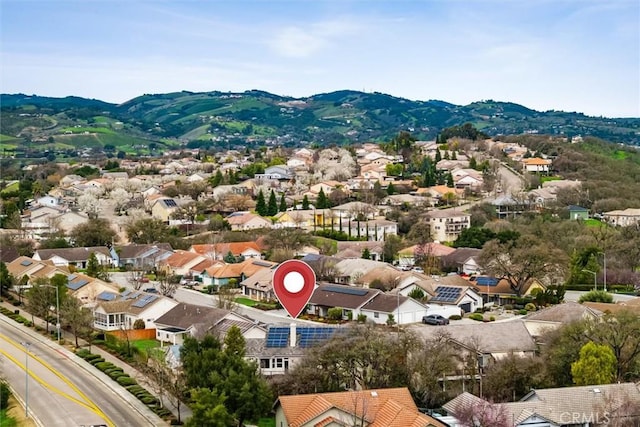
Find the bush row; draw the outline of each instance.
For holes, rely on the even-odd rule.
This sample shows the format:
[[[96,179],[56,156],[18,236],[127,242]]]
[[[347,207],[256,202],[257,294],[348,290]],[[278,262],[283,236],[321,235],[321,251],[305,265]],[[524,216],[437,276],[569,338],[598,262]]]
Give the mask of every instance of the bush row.
[[[19,323],[23,324],[26,326],[30,327],[34,324],[31,321],[25,318],[19,314],[19,310],[12,311],[4,307],[0,307],[0,312],[4,315]]]
[[[172,418],[173,414],[165,408],[161,407],[158,399],[137,383],[135,379],[126,374],[121,367],[117,366],[110,362],[106,362],[102,356],[91,353],[88,349],[77,349],[76,354],[109,376],[113,380],[123,387],[148,407],[161,418],[166,419]]]

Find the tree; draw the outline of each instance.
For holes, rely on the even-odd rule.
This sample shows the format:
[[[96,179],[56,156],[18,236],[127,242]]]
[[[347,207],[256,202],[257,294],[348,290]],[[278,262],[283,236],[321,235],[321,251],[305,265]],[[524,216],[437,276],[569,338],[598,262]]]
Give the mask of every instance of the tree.
[[[396,235],[392,234],[391,235],[387,235],[384,241],[383,252],[383,261],[392,262],[395,258],[402,247],[403,243],[402,238]]]
[[[580,349],[580,358],[571,365],[571,372],[575,385],[588,385],[607,384],[612,382],[615,377],[617,361],[612,349],[606,345],[601,345],[593,342],[589,342]]]
[[[27,291],[27,308],[32,315],[32,317],[37,317],[46,321],[46,332],[49,333],[50,313],[51,307],[56,305],[56,294],[55,289],[51,287],[50,279],[46,278],[38,278],[32,283],[32,287]]]
[[[88,276],[97,278],[100,274],[102,270],[102,267],[99,262],[95,254],[95,252],[91,252],[91,253],[88,259],[87,264],[86,273]]]
[[[361,258],[366,259],[371,259],[371,254],[368,248],[364,248],[362,252]]]
[[[220,393],[216,390],[212,390],[203,387],[191,390],[191,401],[192,417],[188,419],[184,426],[189,427],[228,427],[234,425],[234,419],[227,409],[225,404],[227,399],[225,395]]]
[[[564,271],[567,257],[564,252],[531,235],[524,235],[513,241],[502,243],[497,240],[493,240],[485,244],[479,258],[480,263],[489,275],[507,280],[511,288],[520,296],[529,282],[534,279],[544,282],[547,281],[553,283],[564,281]]]
[[[256,212],[261,216],[267,216],[268,209],[267,208],[267,204],[265,200],[264,199],[264,194],[261,189],[258,193],[258,197],[256,200]]]
[[[284,212],[287,210],[287,206],[284,193],[282,193],[281,196],[279,206],[279,212]]]
[[[325,209],[330,208],[330,203],[323,189],[324,188],[321,188],[318,194],[317,200],[316,203],[316,208],[319,209]]]
[[[78,337],[87,335],[91,332],[93,324],[93,314],[90,309],[84,308],[81,301],[74,297],[71,296],[64,299],[60,307],[60,314],[62,326],[71,330],[75,340],[75,346],[78,347]]]
[[[446,186],[449,188],[454,188],[455,186],[453,177],[451,173],[449,171],[446,176]]]
[[[271,190],[268,202],[267,209],[267,215],[265,216],[275,216],[278,212],[278,206],[277,201],[274,190]]]
[[[97,196],[91,193],[85,193],[78,197],[77,202],[78,208],[82,211],[86,213],[90,219],[97,219],[100,213],[101,209],[100,202]]]
[[[0,260],[0,295],[6,295],[10,289],[14,286],[16,282],[14,277],[10,274],[4,262]]]
[[[593,290],[581,295],[578,301],[580,303],[587,302],[591,302],[612,303],[613,301],[613,295],[603,290]]]
[[[504,406],[499,404],[495,404],[482,399],[476,398],[468,406],[456,408],[455,413],[456,418],[460,421],[463,427],[508,427],[513,426],[509,418],[509,414]]]
[[[308,210],[310,206],[309,199],[308,201],[308,196],[305,194],[302,201],[302,210]]]
[[[132,198],[131,194],[122,188],[116,188],[111,191],[109,195],[110,199],[114,201],[115,205],[115,210],[119,215],[121,211]]]
[[[129,240],[134,243],[143,244],[147,244],[159,242],[166,242],[170,233],[169,227],[162,220],[151,218],[141,218],[141,219],[129,221],[125,226],[125,231]]]
[[[144,320],[142,319],[136,319],[136,320],[133,325],[133,329],[136,330],[140,330],[145,329],[146,326]]]
[[[166,296],[172,297],[179,285],[180,280],[178,276],[168,274],[164,271],[158,271],[156,275],[156,279],[158,282],[158,291],[161,295]]]
[[[101,218],[94,218],[73,228],[70,233],[70,237],[76,247],[86,247],[105,246],[110,245],[117,241],[117,233],[112,229],[111,224],[107,219]]]
[[[392,195],[396,193],[395,187],[392,182],[389,182],[388,186],[387,187],[386,192],[388,195]]]

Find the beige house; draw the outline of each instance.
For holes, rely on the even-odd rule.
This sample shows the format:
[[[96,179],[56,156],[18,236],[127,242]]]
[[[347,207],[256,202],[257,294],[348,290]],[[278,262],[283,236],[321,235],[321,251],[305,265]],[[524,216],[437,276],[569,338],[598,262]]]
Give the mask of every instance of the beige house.
[[[172,216],[179,208],[178,204],[174,199],[168,198],[162,198],[156,200],[153,204],[151,209],[152,217],[161,220],[168,223]]]
[[[232,230],[236,231],[256,229],[265,228],[271,228],[272,224],[270,220],[263,218],[262,216],[250,213],[250,212],[243,211],[233,213],[225,218],[231,227]]]
[[[630,208],[623,210],[616,210],[603,213],[603,219],[608,223],[612,225],[624,227],[633,225],[640,224],[640,209],[635,209]]]
[[[430,225],[432,240],[440,242],[454,242],[462,232],[464,230],[469,228],[471,219],[470,214],[466,213],[454,208],[455,209],[434,210],[427,213],[426,216]]]
[[[550,170],[552,162],[550,160],[539,158],[526,158],[522,160],[523,168],[523,172],[542,174],[548,174]]]

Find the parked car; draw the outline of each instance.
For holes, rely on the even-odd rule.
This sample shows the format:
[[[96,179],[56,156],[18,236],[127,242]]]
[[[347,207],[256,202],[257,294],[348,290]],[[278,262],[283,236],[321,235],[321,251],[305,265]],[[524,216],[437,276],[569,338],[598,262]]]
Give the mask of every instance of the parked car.
[[[440,315],[434,314],[435,315],[431,315],[423,316],[422,321],[423,324],[440,325],[448,325],[450,320]]]
[[[418,273],[419,273],[423,274],[424,272],[423,268],[419,267],[413,267],[411,271]]]

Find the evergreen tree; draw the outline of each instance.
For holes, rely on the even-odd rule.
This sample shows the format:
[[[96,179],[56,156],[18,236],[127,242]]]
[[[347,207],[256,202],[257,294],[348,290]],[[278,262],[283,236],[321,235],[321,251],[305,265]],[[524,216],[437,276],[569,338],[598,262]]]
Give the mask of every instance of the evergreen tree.
[[[0,261],[0,295],[4,295],[13,287],[15,283],[15,279],[9,272],[4,262]]]
[[[272,189],[270,193],[269,199],[267,207],[267,216],[273,216],[277,214],[278,212],[278,205],[274,190]]]
[[[92,252],[89,257],[87,263],[86,274],[91,277],[96,277],[100,274],[101,268],[101,267],[96,256],[94,252]]]
[[[436,151],[435,157],[435,161],[436,163],[442,160],[442,156],[440,151],[438,148]]]
[[[330,207],[329,201],[322,188],[321,188],[317,198],[316,207],[318,209],[325,209]]]
[[[457,160],[457,153],[458,152],[454,151],[453,150],[451,159],[453,160]]]
[[[266,216],[267,214],[267,208],[264,195],[262,190],[260,190],[257,197],[256,204],[256,208],[255,208],[257,213],[262,216]]]
[[[478,164],[477,166],[477,161],[474,156],[469,159],[469,168],[476,170],[477,170]]]
[[[371,255],[369,250],[370,249],[366,248],[362,251],[362,259],[367,259],[367,260],[371,259]]]
[[[451,159],[450,158],[450,155],[448,150],[446,150],[444,155],[444,159],[447,160]]]
[[[446,177],[446,183],[447,187],[452,188],[454,188],[454,182],[452,174],[449,172]]]
[[[218,169],[215,175],[210,179],[210,183],[212,187],[216,187],[220,185],[223,181],[224,178],[221,171]]]
[[[281,196],[280,200],[279,209],[280,212],[283,212],[287,210],[287,206],[284,193]]]
[[[310,205],[307,194],[303,197],[302,204],[302,209],[304,210],[308,210],[310,206]]]
[[[388,186],[386,191],[388,195],[392,195],[395,194],[396,191],[394,186],[392,182],[389,182]]]

